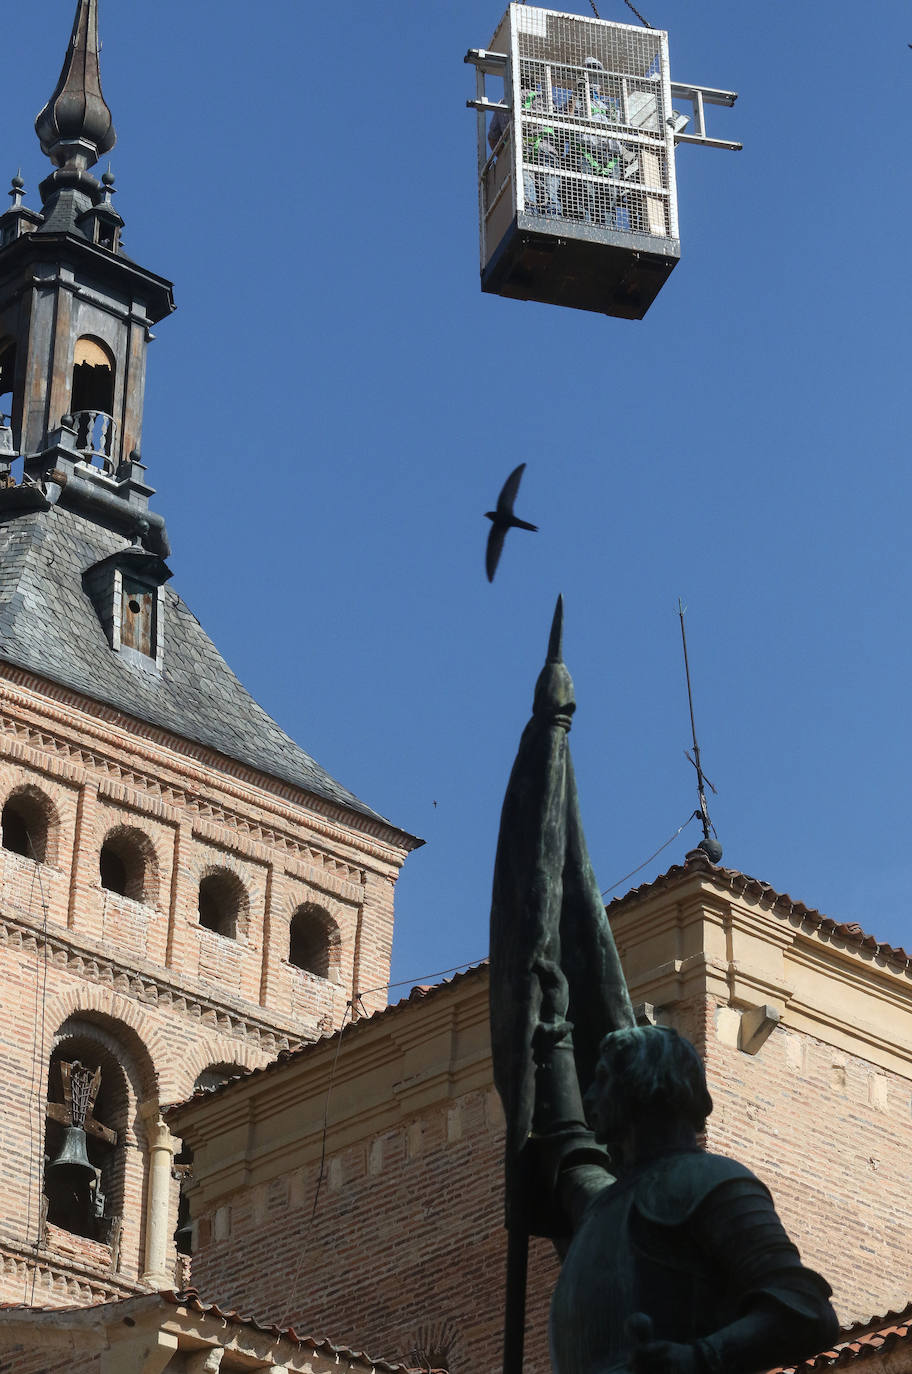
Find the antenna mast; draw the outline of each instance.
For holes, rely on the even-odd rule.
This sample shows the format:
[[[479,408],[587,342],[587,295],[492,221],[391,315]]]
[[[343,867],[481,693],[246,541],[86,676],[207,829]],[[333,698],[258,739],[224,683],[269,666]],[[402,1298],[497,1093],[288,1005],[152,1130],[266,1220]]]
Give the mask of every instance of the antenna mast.
[[[703,773],[695,723],[684,617],[687,608],[679,597],[677,611],[680,621],[693,745],[693,756],[685,749],[685,755],[695,768],[697,776],[699,807],[693,814],[701,821],[704,837],[698,846],[714,864],[721,860],[723,850],[709,816],[705,790],[705,784],[715,793],[716,789]]]

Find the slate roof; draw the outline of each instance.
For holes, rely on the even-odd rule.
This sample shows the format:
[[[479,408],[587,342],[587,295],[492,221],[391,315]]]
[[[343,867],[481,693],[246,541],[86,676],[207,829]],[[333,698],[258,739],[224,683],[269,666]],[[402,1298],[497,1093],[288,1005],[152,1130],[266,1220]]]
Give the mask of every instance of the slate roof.
[[[48,510],[0,510],[0,659],[114,707],[128,715],[193,741],[323,799],[388,825],[384,819],[335,780],[270,718],[239,682],[197,620],[170,585],[165,586],[164,667],[161,675],[131,664],[110,648],[100,621],[82,582],[83,573],[98,561],[129,546],[125,537],[59,504]]]

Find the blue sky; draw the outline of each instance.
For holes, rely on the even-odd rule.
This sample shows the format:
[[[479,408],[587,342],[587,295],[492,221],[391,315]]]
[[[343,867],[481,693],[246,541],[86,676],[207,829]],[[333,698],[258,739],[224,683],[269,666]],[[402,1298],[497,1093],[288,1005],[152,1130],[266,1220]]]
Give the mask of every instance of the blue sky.
[[[566,600],[565,653],[579,702],[571,738],[590,850],[605,889],[659,847],[693,810],[695,796],[676,598],[686,599],[697,722],[725,862],[885,940],[912,947],[908,901],[910,709],[908,420],[911,22],[906,4],[884,0],[874,21],[855,4],[733,7],[712,1],[644,3],[648,19],[669,31],[672,79],[740,90],[734,111],[712,111],[717,135],[744,140],[741,154],[683,147],[677,155],[682,261],[640,324],[480,294],[472,75],[462,54],[491,40],[500,3],[315,6],[276,0],[255,10],[234,0],[141,6],[101,0],[102,76],[120,138],[112,156],[128,254],[174,281],[179,313],[159,326],[150,362],[143,451],[173,543],[175,583],[244,682],[278,721],[336,777],[427,846],[408,858],[398,890],[394,978],[411,980],[483,955],[499,809],[559,590]],[[72,20],[73,0],[50,0],[6,15],[4,151],[10,176],[21,163],[32,206],[46,168],[31,123],[55,82]],[[542,531],[511,536],[494,586],[484,580],[484,518],[507,472],[528,463],[517,510]],[[632,881],[644,881],[678,860],[701,834],[695,823]],[[633,20],[623,4],[601,4],[603,19]]]

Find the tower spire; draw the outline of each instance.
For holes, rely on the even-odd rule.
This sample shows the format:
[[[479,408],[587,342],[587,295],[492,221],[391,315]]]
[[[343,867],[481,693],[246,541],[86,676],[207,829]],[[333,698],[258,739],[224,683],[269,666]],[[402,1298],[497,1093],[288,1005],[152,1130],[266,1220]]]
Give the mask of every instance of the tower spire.
[[[57,84],[50,98],[37,117],[35,125],[42,150],[57,168],[70,173],[72,180],[83,180],[83,174],[114,146],[116,138],[111,112],[102,95],[99,61],[97,0],[78,0],[71,38]],[[95,178],[85,178],[93,183]]]

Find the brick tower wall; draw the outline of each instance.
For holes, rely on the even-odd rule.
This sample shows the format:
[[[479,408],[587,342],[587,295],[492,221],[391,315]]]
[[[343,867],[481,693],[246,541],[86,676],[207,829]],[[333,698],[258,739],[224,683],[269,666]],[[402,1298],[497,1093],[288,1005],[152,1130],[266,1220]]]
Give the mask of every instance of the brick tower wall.
[[[0,848],[0,1254],[0,1301],[48,1303],[94,1302],[137,1285],[144,1268],[149,1142],[162,1105],[187,1097],[204,1070],[263,1065],[280,1050],[338,1027],[354,984],[377,989],[387,981],[393,922],[393,887],[405,850],[394,842],[396,833],[319,803],[204,749],[136,724],[108,709],[9,669],[0,684],[0,807],[12,798],[30,818],[41,852],[37,858]],[[42,1163],[49,1060],[61,1026],[75,1019],[125,1071],[123,1230],[118,1244],[105,1245],[42,1225]],[[326,978],[288,962],[291,915],[304,904],[317,907],[336,932]],[[226,874],[240,898],[237,938],[223,937],[199,923],[199,881],[210,873]],[[125,838],[141,856],[142,882],[134,897],[101,887],[100,846],[110,836]],[[369,1010],[386,1004],[382,990],[364,998]],[[182,1277],[171,1246],[168,1271]],[[177,1181],[172,1184],[172,1213],[176,1219]]]

